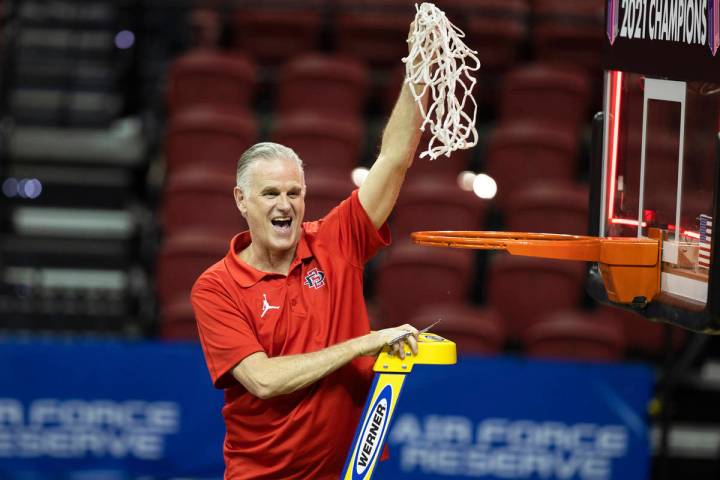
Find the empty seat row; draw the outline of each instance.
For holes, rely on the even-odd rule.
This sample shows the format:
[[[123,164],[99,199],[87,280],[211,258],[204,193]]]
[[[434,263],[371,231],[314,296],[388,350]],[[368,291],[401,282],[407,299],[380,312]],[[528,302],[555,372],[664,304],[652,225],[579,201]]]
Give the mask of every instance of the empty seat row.
[[[577,136],[581,127],[588,123],[589,108],[591,103],[591,89],[590,78],[586,73],[570,67],[545,63],[530,63],[518,66],[504,75],[501,90],[499,119],[501,123],[512,123],[520,121],[542,125],[550,125],[557,130],[566,130]]]
[[[413,3],[403,0],[365,1],[361,2],[341,0],[336,2],[265,2],[261,5],[243,5],[222,19],[220,12],[206,9],[197,12],[191,17],[197,45],[216,46],[225,20],[230,33],[232,47],[246,52],[264,64],[280,63],[299,54],[320,48],[326,31],[336,52],[354,55],[369,65],[383,67],[392,65],[406,54],[405,40],[410,20],[414,16]],[[532,39],[538,58],[579,64],[591,68],[598,67],[602,36],[603,2],[599,0],[586,2],[549,0],[529,2],[525,0],[444,0],[435,3],[466,33],[466,40],[470,47],[478,51],[489,70],[501,70],[511,65],[519,57],[526,39]]]
[[[161,209],[161,221],[164,234],[172,234],[184,229],[204,228],[210,231],[231,235],[247,228],[239,214],[232,195],[235,184],[235,171],[222,172],[195,166],[169,175],[165,184]],[[391,219],[391,227],[395,239],[404,239],[414,230],[478,230],[484,228],[488,216],[489,204],[471,192],[463,191],[454,180],[439,178],[428,175],[409,180],[401,192]],[[513,231],[577,234],[587,234],[587,186],[578,183],[540,182],[517,189],[504,212],[505,229]],[[307,187],[305,220],[316,220],[323,216],[356,188],[349,172],[327,169],[308,169],[305,176]]]
[[[546,318],[528,330],[522,340],[523,352],[528,356],[546,359],[580,361],[618,361],[629,355],[639,355],[643,358],[659,357],[666,350],[663,342],[664,328],[673,329],[674,349],[683,347],[685,336],[684,332],[676,327],[655,324],[636,314],[617,313],[621,317],[626,316],[625,321],[616,321],[615,317],[603,318],[606,314],[601,311],[570,310],[557,313]],[[465,304],[440,304],[426,309],[411,319],[410,323],[419,327],[430,325],[439,321],[431,331],[455,342],[459,356],[488,355],[503,353],[508,345],[508,338],[501,318],[491,309]],[[198,338],[192,307],[189,302],[174,302],[163,309],[162,336],[167,339],[192,340]],[[622,312],[614,308],[614,312]]]
[[[603,317],[595,312],[576,309],[561,311],[544,317],[522,334],[521,344],[525,354],[533,357],[589,361],[620,361],[631,346],[630,341],[623,324]],[[492,308],[480,308],[464,304],[440,304],[429,307],[411,319],[411,323],[420,327],[438,322],[432,329],[433,332],[453,340],[456,344],[460,355],[494,354],[503,352],[508,342],[507,328],[499,314]],[[647,353],[661,352],[661,348]],[[656,326],[648,323],[651,330]]]
[[[247,229],[247,224],[237,208],[233,195],[236,179],[234,174],[221,173],[200,169],[188,169],[169,176],[165,182],[160,209],[160,219],[163,235],[172,236],[188,231],[205,231],[209,235],[220,236],[229,240],[233,235]],[[319,220],[349,195],[355,187],[349,173],[344,175],[327,174],[322,172],[306,175],[307,194],[306,198],[305,221]]]
[[[501,125],[489,133],[485,154],[485,167],[488,174],[496,181],[498,188],[496,201],[501,208],[505,208],[517,191],[524,186],[534,182],[551,181],[572,182],[580,170],[577,159],[578,141],[576,136],[566,130],[527,123],[515,124]]]
[[[369,74],[365,66],[351,57],[314,53],[310,53],[294,59],[284,65],[278,76],[277,112],[286,114],[292,112],[321,112],[326,114],[359,117],[363,113],[369,86]],[[257,66],[245,54],[197,49],[180,56],[173,64],[168,74],[168,109],[172,114],[184,109],[201,105],[212,105],[217,107],[242,109],[249,108],[258,83]]]
[[[168,174],[187,168],[200,167],[223,173],[234,173],[237,161],[242,153],[259,139],[257,121],[251,113],[243,110],[231,111],[199,107],[174,116],[169,122],[165,145],[166,161]],[[349,172],[359,164],[365,125],[360,121],[348,119],[330,119],[317,114],[291,114],[276,118],[270,136],[272,140],[293,148],[308,166],[308,170],[331,169]]]
[[[518,187],[530,181],[547,180],[572,181],[580,169],[577,160],[579,139],[578,130],[587,107],[587,89],[582,77],[542,66],[528,66],[511,73],[502,101],[503,109],[500,125],[490,133],[484,154],[485,169],[499,184],[498,205],[504,205]],[[319,71],[314,71],[302,88],[298,83],[286,88],[296,93],[285,95],[288,112],[276,115],[270,139],[294,148],[310,167],[349,171],[361,162],[365,124],[355,115],[337,117],[326,113],[339,105],[361,105],[360,98],[349,92],[358,91],[355,87],[344,87],[345,81],[328,75],[327,82],[320,81]],[[181,89],[183,75],[172,75],[171,103],[178,112],[170,118],[167,140],[168,170],[173,171],[176,165],[201,164],[215,168],[232,169],[239,155],[257,139],[257,123],[246,107],[223,103],[223,95],[208,99],[209,92],[224,91],[219,75],[205,77]],[[433,162],[420,158],[408,174],[411,179],[427,173],[456,175],[470,165],[473,151],[457,151],[449,158],[444,157]],[[180,96],[179,91],[204,93],[193,98]],[[317,60],[327,63],[329,58],[306,58],[311,65]],[[430,138],[426,133],[420,145],[420,153]],[[185,102],[190,105],[183,109],[178,106]],[[321,95],[324,89],[335,94]],[[552,108],[558,104],[565,105],[563,109]],[[234,84],[231,76],[226,85]],[[226,98],[240,98],[229,94]]]
[[[407,322],[422,326],[432,323],[434,317],[443,317],[443,323],[434,330],[457,340],[462,352],[489,353],[501,351],[508,339],[518,339],[530,354],[541,356],[560,356],[581,359],[617,359],[627,349],[648,353],[658,353],[662,348],[662,333],[657,325],[615,309],[600,310],[587,322],[585,314],[576,313],[582,304],[582,287],[584,276],[584,264],[544,260],[499,254],[493,256],[487,277],[487,308],[477,310],[469,306],[474,280],[474,260],[472,252],[425,248],[398,241],[381,260],[377,274],[377,300],[381,311],[375,318],[375,328]],[[194,324],[188,302],[188,294],[194,280],[206,268],[224,255],[228,244],[228,236],[211,234],[206,229],[167,236],[159,258],[157,281],[164,335],[171,338],[194,338]]]
[[[329,31],[335,51],[353,55],[372,66],[391,66],[407,53],[405,41],[410,21],[414,14],[413,3],[405,1],[369,1],[361,2],[341,0],[330,4],[290,4],[283,2],[279,5],[266,2],[262,5],[242,6],[225,18],[229,28],[232,47],[243,50],[264,64],[277,63],[302,53],[320,48],[325,30]],[[483,0],[474,2],[447,1],[438,3],[468,34],[468,38],[475,38],[477,46],[493,57],[487,61],[496,65],[499,58],[506,64],[515,58],[519,46],[526,36],[527,2],[523,0],[504,1]],[[200,45],[211,46],[217,44],[223,21],[219,14],[206,9],[194,15],[192,21],[197,33],[196,40]],[[497,49],[489,49],[488,44],[497,45]],[[493,17],[494,22],[482,21]],[[324,24],[327,18],[331,24]]]
[[[527,327],[519,332],[513,332],[512,327],[503,316],[501,307],[491,302],[485,307],[472,306],[457,294],[464,289],[452,277],[451,270],[458,267],[466,269],[466,263],[453,254],[455,260],[448,260],[446,274],[441,273],[444,266],[437,264],[437,279],[449,292],[438,295],[443,289],[437,286],[418,289],[416,283],[407,278],[402,290],[413,288],[415,303],[421,300],[422,305],[403,320],[420,328],[441,321],[431,330],[455,341],[461,354],[489,354],[502,352],[512,338],[520,342],[527,354],[532,356],[581,360],[620,360],[626,352],[647,355],[658,355],[665,349],[663,327],[637,315],[614,308],[606,307],[590,312],[574,307],[559,308],[548,313],[537,311],[528,312]],[[224,254],[226,242],[211,242],[206,238],[185,236],[169,243],[159,268],[159,280],[165,284],[159,293],[161,299],[169,299],[161,304],[162,321],[161,330],[165,338],[184,339],[196,339],[195,323],[187,296],[180,296],[176,293],[190,288],[192,282],[183,282],[182,277],[189,278],[196,272],[204,270],[207,262],[211,263]],[[383,283],[385,274],[381,273],[380,279],[383,293],[378,296],[394,296],[397,285],[391,282],[398,276],[391,276]],[[398,323],[384,318],[373,320],[374,328],[381,328]],[[526,285],[522,284],[512,288],[512,302],[527,292],[522,290]],[[676,330],[674,348],[682,346],[684,334]],[[171,261],[188,270],[186,276],[181,275],[177,265],[168,270]],[[198,246],[207,249],[204,260]],[[433,301],[426,303],[428,294]]]
[[[377,294],[380,321],[384,324],[403,323],[429,305],[470,301],[474,294],[471,290],[476,281],[475,270],[475,257],[472,251],[423,247],[400,241],[391,247],[378,267]],[[578,262],[566,262],[498,254],[492,256],[486,278],[486,295],[488,305],[495,309],[503,319],[509,335],[518,337],[537,320],[552,312],[576,308],[581,305],[585,264]]]
[[[326,115],[359,118],[364,112],[369,91],[369,73],[362,63],[348,56],[310,53],[293,59],[284,65],[278,76],[275,112],[279,114],[310,112]],[[581,72],[565,67],[542,64],[529,64],[516,67],[505,76],[500,90],[500,123],[527,122],[548,125],[577,134],[580,127],[585,124],[589,109],[591,92],[588,77]],[[209,50],[194,50],[178,58],[172,66],[168,78],[168,109],[173,114],[191,107],[212,105],[221,108],[250,109],[258,81],[257,67],[246,55]],[[398,61],[384,95],[385,110],[389,111],[393,105],[404,77],[404,65]],[[473,94],[480,101],[486,75],[482,70],[478,75],[479,84]]]

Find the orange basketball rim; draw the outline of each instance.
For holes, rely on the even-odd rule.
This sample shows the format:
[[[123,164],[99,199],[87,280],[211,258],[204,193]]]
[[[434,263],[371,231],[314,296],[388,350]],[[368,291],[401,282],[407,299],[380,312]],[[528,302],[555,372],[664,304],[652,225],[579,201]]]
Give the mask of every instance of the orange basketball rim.
[[[612,302],[628,304],[648,303],[653,300],[660,290],[660,242],[658,232],[651,232],[651,238],[598,237],[542,233],[481,231],[423,231],[411,233],[413,243],[428,246],[487,250],[504,250],[511,254],[552,259],[571,260],[598,263],[608,297]]]

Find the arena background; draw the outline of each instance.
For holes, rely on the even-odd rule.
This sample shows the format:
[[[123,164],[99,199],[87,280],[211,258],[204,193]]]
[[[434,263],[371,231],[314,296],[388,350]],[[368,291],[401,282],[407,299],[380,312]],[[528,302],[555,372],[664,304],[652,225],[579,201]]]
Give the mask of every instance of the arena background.
[[[237,156],[258,139],[271,139],[294,147],[306,163],[308,219],[319,218],[353,189],[376,155],[381,131],[402,80],[407,29],[414,12],[413,2],[397,0],[127,1],[1,0],[0,128],[2,249],[0,255],[0,479],[221,478],[221,394],[212,389],[197,340],[187,292],[198,273],[225,253],[230,235],[244,227],[231,198]],[[394,243],[367,266],[366,297],[374,327],[409,322],[422,327],[443,316],[436,332],[456,341],[462,358],[456,367],[423,367],[412,373],[389,437],[391,459],[379,466],[376,478],[702,479],[720,478],[720,370],[718,341],[595,304],[583,291],[585,265],[409,246],[406,234],[421,229],[495,229],[585,234],[593,115],[602,108],[601,46],[605,3],[599,0],[447,0],[436,2],[465,33],[482,62],[477,89],[479,146],[436,161],[416,160],[391,221]]]

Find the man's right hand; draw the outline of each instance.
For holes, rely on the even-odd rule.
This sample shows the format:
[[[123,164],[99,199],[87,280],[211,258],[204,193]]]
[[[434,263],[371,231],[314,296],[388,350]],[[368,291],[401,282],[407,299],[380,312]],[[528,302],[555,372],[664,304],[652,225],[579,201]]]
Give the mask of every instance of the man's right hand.
[[[361,338],[361,355],[376,355],[388,344],[391,348],[391,353],[397,355],[401,358],[405,358],[405,345],[409,346],[413,355],[417,355],[417,346],[418,330],[411,325],[406,324],[401,326],[374,331],[367,335]]]

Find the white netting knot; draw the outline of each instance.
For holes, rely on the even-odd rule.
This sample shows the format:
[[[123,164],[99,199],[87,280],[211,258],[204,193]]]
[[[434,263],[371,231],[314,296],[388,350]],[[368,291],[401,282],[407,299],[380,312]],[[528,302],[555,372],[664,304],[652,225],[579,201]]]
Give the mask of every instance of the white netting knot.
[[[480,68],[480,62],[475,52],[465,45],[462,39],[466,35],[448,20],[444,12],[431,3],[422,3],[416,10],[414,25],[408,39],[412,46],[408,56],[402,59],[406,66],[405,82],[409,84],[412,93],[420,109],[423,120],[421,127],[422,132],[428,124],[432,136],[425,151],[419,156],[434,159],[443,154],[447,156],[455,150],[469,148],[477,144],[478,136],[475,126],[478,105],[472,95],[472,90],[477,81],[471,74]],[[430,96],[426,113],[420,100],[429,88]],[[472,117],[465,112],[466,102],[472,102]],[[417,93],[412,85],[423,86]]]

